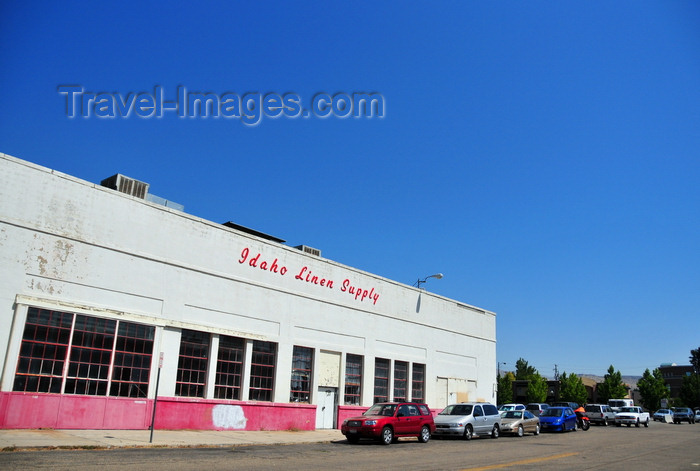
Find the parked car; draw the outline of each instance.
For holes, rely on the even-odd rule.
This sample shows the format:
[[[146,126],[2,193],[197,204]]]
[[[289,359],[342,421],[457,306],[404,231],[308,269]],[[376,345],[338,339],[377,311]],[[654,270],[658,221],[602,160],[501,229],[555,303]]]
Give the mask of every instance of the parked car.
[[[627,406],[620,408],[619,412],[616,412],[615,417],[615,422],[618,427],[623,425],[640,427],[640,425],[644,425],[644,427],[648,427],[650,421],[650,417],[649,413],[644,411],[640,406]]]
[[[525,406],[526,411],[527,410],[528,410],[536,416],[540,416],[541,412],[548,408],[549,408],[549,404],[543,403],[530,403]]]
[[[690,424],[695,423],[695,415],[693,411],[689,408],[683,407],[676,407],[672,409],[673,411],[673,423],[679,424],[686,421]]]
[[[591,423],[596,423],[601,425],[606,426],[610,423],[615,423],[615,414],[609,406],[605,404],[589,404],[585,406],[585,414],[589,419]]]
[[[512,434],[521,437],[526,433],[532,433],[535,435],[539,435],[540,431],[540,422],[538,417],[528,410],[513,410],[500,412],[502,421],[501,426],[501,433],[506,434]]]
[[[700,422],[700,409],[696,410],[695,409],[694,418],[695,422]]]
[[[576,430],[577,426],[577,417],[572,408],[568,407],[557,407],[553,406],[543,411],[539,418],[542,431],[559,431],[563,432],[569,430]]]
[[[449,405],[435,417],[435,437],[448,436],[457,436],[470,440],[474,435],[481,436],[489,435],[493,438],[499,438],[502,420],[498,410],[495,406],[489,403],[462,403]]]
[[[341,431],[350,443],[357,443],[361,437],[378,440],[385,445],[389,445],[399,437],[406,436],[416,436],[421,443],[427,443],[435,429],[434,419],[427,405],[420,403],[411,403],[395,402],[393,403],[378,403],[369,408],[363,415],[346,419],[341,426]]]
[[[673,416],[673,412],[669,409],[659,409],[652,415],[653,421],[659,421],[664,422],[665,420],[665,416],[669,415]]]
[[[524,404],[517,404],[513,403],[511,404],[505,404],[501,405],[498,409],[500,412],[512,410],[525,410],[525,407],[526,408]]]

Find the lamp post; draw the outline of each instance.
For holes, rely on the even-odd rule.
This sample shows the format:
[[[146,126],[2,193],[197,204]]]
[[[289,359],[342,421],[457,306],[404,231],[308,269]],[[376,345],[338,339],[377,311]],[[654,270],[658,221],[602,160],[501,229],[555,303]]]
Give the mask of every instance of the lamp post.
[[[506,362],[498,362],[498,375],[500,378],[500,366],[501,364],[505,366],[506,364]]]
[[[416,286],[420,288],[422,283],[424,283],[430,278],[434,278],[439,279],[443,278],[443,274],[442,273],[438,273],[429,276],[423,279],[418,279],[416,283],[414,283],[414,286]]]

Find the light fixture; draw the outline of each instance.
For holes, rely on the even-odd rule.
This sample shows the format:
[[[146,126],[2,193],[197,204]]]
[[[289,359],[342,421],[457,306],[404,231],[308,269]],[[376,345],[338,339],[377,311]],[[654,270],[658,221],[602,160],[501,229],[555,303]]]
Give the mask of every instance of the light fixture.
[[[428,278],[434,278],[439,279],[443,278],[443,274],[442,273],[438,273],[429,276],[421,280],[422,279],[418,279],[414,286],[418,286],[416,287],[420,288],[421,284],[426,282]]]

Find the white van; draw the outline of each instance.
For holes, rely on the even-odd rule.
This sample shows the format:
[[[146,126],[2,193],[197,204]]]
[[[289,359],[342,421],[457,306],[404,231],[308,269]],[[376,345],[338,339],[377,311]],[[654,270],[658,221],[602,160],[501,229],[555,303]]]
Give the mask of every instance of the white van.
[[[608,404],[610,407],[614,412],[619,412],[620,407],[625,407],[634,406],[634,403],[632,399],[609,399]]]

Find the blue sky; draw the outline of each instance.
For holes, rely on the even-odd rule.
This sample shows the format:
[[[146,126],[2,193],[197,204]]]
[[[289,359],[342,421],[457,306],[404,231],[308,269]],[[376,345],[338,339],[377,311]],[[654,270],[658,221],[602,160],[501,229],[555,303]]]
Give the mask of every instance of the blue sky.
[[[290,245],[304,244],[322,249],[324,257],[408,284],[439,271],[446,276],[423,285],[430,291],[497,312],[498,361],[510,369],[521,356],[547,377],[562,371],[603,375],[611,363],[625,375],[638,375],[667,361],[687,365],[690,350],[700,345],[698,310],[700,303],[700,85],[700,4],[693,2],[514,2],[229,2],[213,3],[73,2],[53,4],[7,1],[0,6],[0,151],[95,183],[118,172],[150,183],[153,194],[184,204],[186,212],[217,222],[232,221],[286,239]],[[175,99],[178,85],[200,93],[297,93],[306,107],[317,93],[379,92],[385,99],[384,118],[265,118],[254,127],[234,119],[178,118],[174,113],[158,118],[66,118],[66,99],[56,88],[68,84],[124,96],[162,86],[167,99]]]

